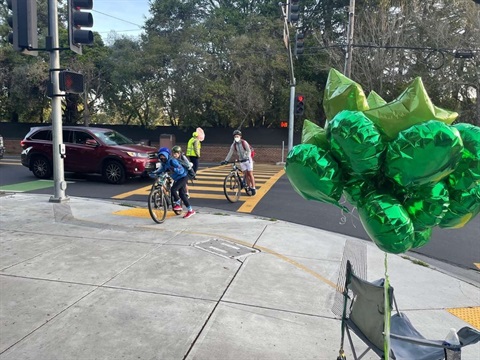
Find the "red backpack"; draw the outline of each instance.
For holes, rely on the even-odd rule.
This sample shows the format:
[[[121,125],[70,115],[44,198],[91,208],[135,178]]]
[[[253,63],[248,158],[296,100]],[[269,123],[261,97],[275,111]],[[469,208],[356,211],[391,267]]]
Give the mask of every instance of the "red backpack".
[[[255,151],[253,147],[248,143],[244,140],[242,138],[241,143],[242,141],[242,145],[245,151],[247,150],[246,145],[244,144],[248,144],[249,147],[251,152],[251,156],[253,159],[255,155]]]

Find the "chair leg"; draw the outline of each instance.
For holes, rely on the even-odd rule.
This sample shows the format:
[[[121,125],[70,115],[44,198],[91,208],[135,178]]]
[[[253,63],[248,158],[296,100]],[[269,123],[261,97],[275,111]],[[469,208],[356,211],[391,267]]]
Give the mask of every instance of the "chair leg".
[[[347,326],[346,330],[347,336],[349,340],[350,346],[354,359],[355,360],[360,360],[369,352],[371,348],[367,346],[367,349],[358,356],[357,355],[354,346],[352,338],[349,330]]]

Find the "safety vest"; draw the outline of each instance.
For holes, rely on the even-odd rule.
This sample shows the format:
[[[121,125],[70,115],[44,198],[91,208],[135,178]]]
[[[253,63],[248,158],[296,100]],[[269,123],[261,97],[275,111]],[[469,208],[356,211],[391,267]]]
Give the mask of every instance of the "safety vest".
[[[187,146],[186,155],[189,156],[195,156],[200,157],[201,143],[196,137],[192,137],[188,142]],[[197,147],[196,152],[195,150],[195,146]]]

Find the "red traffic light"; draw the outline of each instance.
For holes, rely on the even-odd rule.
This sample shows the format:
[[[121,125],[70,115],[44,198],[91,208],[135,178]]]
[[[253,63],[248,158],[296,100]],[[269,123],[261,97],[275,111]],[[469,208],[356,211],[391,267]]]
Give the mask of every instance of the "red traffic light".
[[[288,122],[286,121],[281,121],[280,123],[280,127],[283,128],[288,128]]]
[[[304,96],[302,95],[298,95],[297,97],[297,101],[302,102],[304,101]]]

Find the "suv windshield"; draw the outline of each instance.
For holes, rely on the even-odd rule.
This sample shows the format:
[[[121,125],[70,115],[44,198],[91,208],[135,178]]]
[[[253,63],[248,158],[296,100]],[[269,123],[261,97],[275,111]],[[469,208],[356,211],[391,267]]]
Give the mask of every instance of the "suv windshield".
[[[118,145],[133,144],[133,141],[125,136],[117,132],[112,130],[112,131],[101,132],[99,131],[94,131],[94,134],[100,139],[108,145]]]

